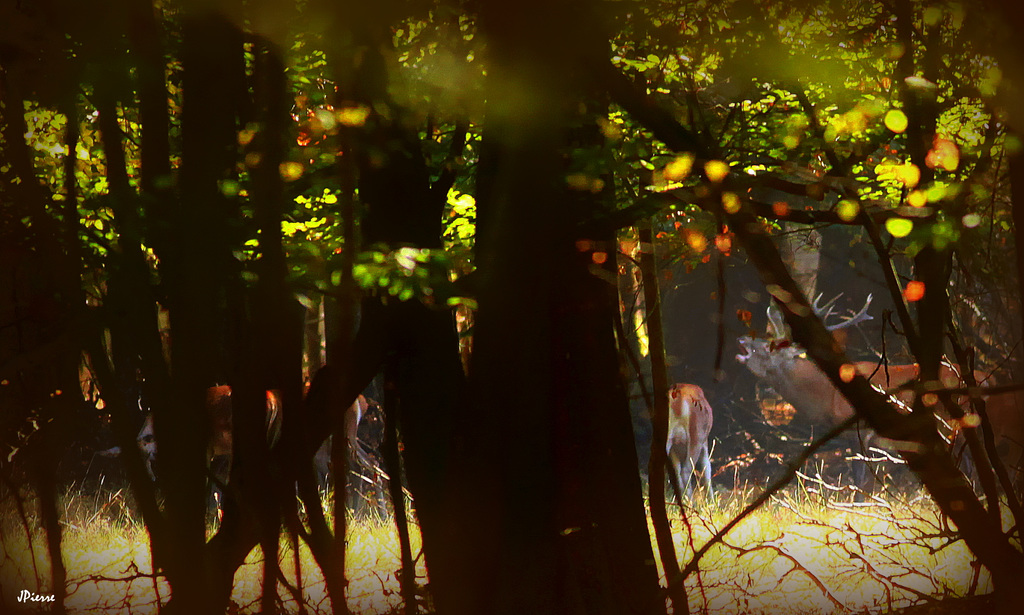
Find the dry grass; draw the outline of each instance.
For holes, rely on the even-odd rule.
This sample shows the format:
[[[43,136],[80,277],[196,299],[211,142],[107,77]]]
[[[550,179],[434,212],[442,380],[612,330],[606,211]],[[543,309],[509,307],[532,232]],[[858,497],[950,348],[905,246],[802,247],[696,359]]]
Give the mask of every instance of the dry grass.
[[[824,498],[795,487],[743,521],[703,557],[699,572],[686,579],[691,612],[798,614],[843,612],[886,612],[924,601],[992,591],[987,573],[973,566],[973,557],[962,541],[953,539],[952,532],[930,500],[921,496],[881,498],[860,505],[849,498]],[[700,548],[750,500],[748,493],[700,502],[672,523],[679,561],[689,563],[695,548]]]
[[[988,575],[972,566],[973,558],[961,541],[955,541],[934,506],[924,496],[880,498],[866,505],[853,505],[848,497],[826,497],[796,486],[742,522],[703,558],[699,572],[685,580],[692,613],[781,613],[884,612],[932,598],[956,597],[991,591]],[[69,576],[68,610],[77,613],[152,613],[169,592],[164,579],[152,575],[147,533],[115,494],[102,501],[82,496],[66,497],[64,556]],[[347,563],[350,578],[348,604],[353,613],[380,614],[398,612],[401,603],[397,575],[400,565],[398,543],[393,523],[376,520],[352,520]],[[44,590],[36,580],[50,577],[41,535],[33,535],[31,542],[14,510],[4,510],[0,572],[6,605],[12,607],[15,590]],[[688,563],[694,551],[742,509],[751,492],[716,496],[687,508],[685,518],[676,514],[672,520],[679,561]],[[299,548],[302,599],[309,613],[329,613],[331,608],[323,580],[306,546]],[[257,611],[262,575],[258,548],[237,573],[232,599],[242,613]],[[295,586],[295,556],[290,542],[282,540],[281,565],[288,584]],[[292,595],[278,584],[287,611],[298,610]],[[426,581],[422,560],[416,562],[419,583]],[[419,537],[413,528],[413,553],[419,553]]]

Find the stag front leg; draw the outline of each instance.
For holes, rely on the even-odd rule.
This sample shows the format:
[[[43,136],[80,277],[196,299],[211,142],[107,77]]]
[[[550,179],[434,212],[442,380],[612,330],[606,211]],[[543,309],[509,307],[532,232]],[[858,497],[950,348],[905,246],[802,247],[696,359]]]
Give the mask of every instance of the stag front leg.
[[[876,480],[875,469],[871,465],[870,459],[875,455],[870,450],[876,443],[875,433],[859,430],[855,432],[854,454],[851,463],[852,476],[857,489],[855,498],[858,502],[864,500],[865,494],[870,495],[874,490]]]

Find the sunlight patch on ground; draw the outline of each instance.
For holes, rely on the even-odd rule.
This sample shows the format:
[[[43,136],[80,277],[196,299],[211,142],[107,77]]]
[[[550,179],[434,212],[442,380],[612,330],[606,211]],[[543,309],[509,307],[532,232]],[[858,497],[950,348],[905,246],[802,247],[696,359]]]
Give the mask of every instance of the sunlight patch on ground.
[[[993,591],[988,574],[973,567],[973,558],[963,541],[952,542],[936,508],[924,499],[913,504],[904,501],[861,506],[786,496],[744,520],[703,557],[699,573],[689,576],[685,584],[692,612],[793,614],[830,613],[848,610],[856,612],[882,612],[920,602],[923,596],[957,597]],[[742,508],[739,502],[700,502],[686,512],[693,531],[692,543],[699,549]],[[672,520],[677,555],[682,566],[690,560],[694,551],[684,522],[677,514]]]
[[[346,563],[349,579],[347,604],[353,613],[379,614],[399,611],[401,604],[397,574],[401,566],[397,534],[393,523],[359,519],[351,521]],[[299,567],[303,582],[302,596],[307,608],[316,613],[331,613],[331,606],[323,576],[306,544],[299,544]],[[239,613],[258,612],[262,575],[261,554],[258,548],[249,554],[245,564],[236,573],[232,601],[241,607]],[[282,541],[280,559],[282,572],[290,586],[295,586],[295,569],[294,550],[287,541]],[[420,553],[420,535],[413,525],[410,538],[413,553]],[[284,586],[279,584],[279,592],[289,597],[284,601],[285,608],[293,612],[297,605]],[[421,587],[426,581],[425,567],[421,558],[417,563],[417,582]]]
[[[115,526],[101,519],[87,525],[68,528],[64,535],[64,558],[69,580],[67,607],[72,613],[127,613],[145,615],[157,612],[157,604],[169,598],[169,588],[163,575],[152,576],[148,533],[139,526]],[[398,574],[401,567],[397,534],[393,523],[360,519],[350,521],[350,534],[346,562],[349,577],[348,606],[353,613],[380,614],[398,612],[401,606]],[[30,549],[23,533],[5,532],[3,539],[4,558],[0,565],[0,575],[16,592],[26,588],[37,593],[49,593],[49,588],[39,584],[35,578],[48,579],[50,568],[41,536],[34,536],[34,549]],[[257,546],[236,573],[232,599],[241,614],[258,612],[263,573],[262,554]],[[308,547],[300,542],[299,565],[303,601],[310,612],[328,614],[332,608],[323,577]],[[291,587],[297,587],[294,550],[286,537],[281,543],[280,561],[283,575]],[[279,582],[278,587],[286,612],[298,611],[295,599],[286,586]],[[417,585],[421,587],[427,583],[425,566],[421,557],[416,563]],[[421,553],[419,530],[413,525],[410,537],[413,553]],[[14,594],[4,596],[13,609]]]
[[[98,519],[84,527],[65,527],[63,557],[68,576],[68,594],[65,604],[69,611],[75,613],[130,613],[137,615],[156,613],[159,599],[166,600],[170,589],[162,577],[153,578],[147,531],[138,526],[125,526]],[[37,579],[50,579],[50,565],[41,536],[35,536],[31,549],[24,532],[12,527],[3,530],[4,559],[0,565],[0,577],[12,588],[4,596],[8,608],[25,607],[14,603],[16,592],[25,589],[41,594],[51,594],[51,589]]]

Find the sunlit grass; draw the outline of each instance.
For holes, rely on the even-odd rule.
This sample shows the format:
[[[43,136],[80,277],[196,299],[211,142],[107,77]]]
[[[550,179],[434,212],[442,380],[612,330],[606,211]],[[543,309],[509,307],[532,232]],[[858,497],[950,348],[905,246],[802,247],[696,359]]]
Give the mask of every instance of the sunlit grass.
[[[692,613],[828,613],[840,611],[884,612],[932,597],[956,597],[992,591],[988,574],[972,566],[973,558],[962,541],[955,541],[935,506],[926,497],[890,496],[858,505],[849,494],[824,496],[799,486],[789,489],[743,521],[701,559],[699,571],[685,580]],[[68,610],[77,613],[155,613],[159,602],[167,600],[169,589],[162,576],[153,577],[147,532],[116,492],[105,497],[69,495],[65,498],[64,559],[68,572]],[[353,613],[382,614],[399,612],[401,604],[397,575],[401,566],[397,534],[392,520],[350,518],[347,559],[348,605]],[[701,499],[687,506],[685,519],[674,504],[670,512],[677,555],[682,565],[749,502],[753,495],[750,489]],[[43,537],[37,531],[30,542],[18,515],[5,509],[0,577],[15,590],[49,591],[36,580],[50,578]],[[287,586],[300,588],[302,601],[308,613],[330,613],[331,606],[320,571],[307,547],[300,543],[297,568],[302,583],[296,583],[296,558],[290,539],[281,538],[280,563]],[[237,573],[232,598],[240,613],[258,612],[262,578],[261,554],[257,547]],[[282,583],[277,584],[286,612],[298,612],[296,596]],[[417,582],[422,586],[427,578],[421,556],[416,562]],[[420,538],[414,526],[411,537],[414,554],[420,554]],[[14,594],[5,590],[4,600],[10,603]]]
[[[988,573],[973,566],[974,559],[963,541],[955,540],[935,505],[921,495],[871,499],[868,503],[854,503],[851,495],[827,498],[795,486],[741,522],[702,558],[699,571],[685,581],[691,612],[798,614],[850,611],[884,612],[916,603],[926,598],[959,597],[993,591]],[[671,518],[676,549],[681,566],[751,500],[750,493],[699,500],[686,510],[685,521],[675,507]],[[1008,514],[1003,522],[1008,526],[1012,521]],[[664,576],[659,559],[659,572]]]
[[[347,603],[352,613],[382,614],[399,612],[401,605],[399,590],[398,573],[401,566],[397,533],[393,523],[372,519],[350,519],[349,540],[346,556],[346,565],[349,580]],[[323,577],[308,547],[300,541],[299,554],[299,568],[302,580],[302,598],[308,609],[316,613],[331,613],[331,606]],[[232,600],[241,607],[241,613],[258,611],[262,577],[261,553],[257,547],[236,574]],[[289,585],[296,587],[295,552],[291,544],[285,539],[281,545],[280,560],[283,574]],[[413,552],[418,553],[421,547],[419,532],[413,526],[410,535]],[[417,581],[422,585],[426,579],[425,567],[421,557],[417,564]],[[284,608],[292,613],[298,609],[295,600],[289,595],[284,602]],[[283,586],[278,585],[282,595],[288,595]]]

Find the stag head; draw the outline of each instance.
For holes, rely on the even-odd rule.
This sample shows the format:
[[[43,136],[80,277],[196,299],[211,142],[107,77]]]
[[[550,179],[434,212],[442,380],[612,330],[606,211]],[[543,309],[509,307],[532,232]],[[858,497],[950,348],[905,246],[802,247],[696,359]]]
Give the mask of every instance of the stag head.
[[[849,416],[852,410],[821,370],[807,357],[805,350],[790,339],[780,309],[774,304],[768,308],[769,334],[767,338],[748,336],[741,337],[738,341],[741,351],[736,358],[743,364],[761,381],[773,389],[795,408],[797,412],[813,421],[831,426],[837,424]],[[837,331],[870,319],[867,312],[873,296],[868,295],[863,307],[856,313],[835,324],[825,324],[828,331]],[[820,304],[821,298],[820,294],[812,306],[815,313],[826,323],[831,318],[838,295],[825,305]]]
[[[780,310],[774,302],[767,308],[768,324],[768,337],[743,336],[738,340],[742,353],[737,355],[737,360],[745,365],[759,378],[764,378],[775,372],[782,370],[799,358],[806,358],[804,349],[792,341]],[[828,320],[832,316],[835,304],[842,294],[838,295],[824,305],[819,304],[823,296],[819,294],[812,306],[813,311],[823,322],[829,332],[835,332],[850,326],[873,319],[867,312],[873,298],[872,294],[868,295],[864,304],[858,312],[833,324],[828,324]]]

